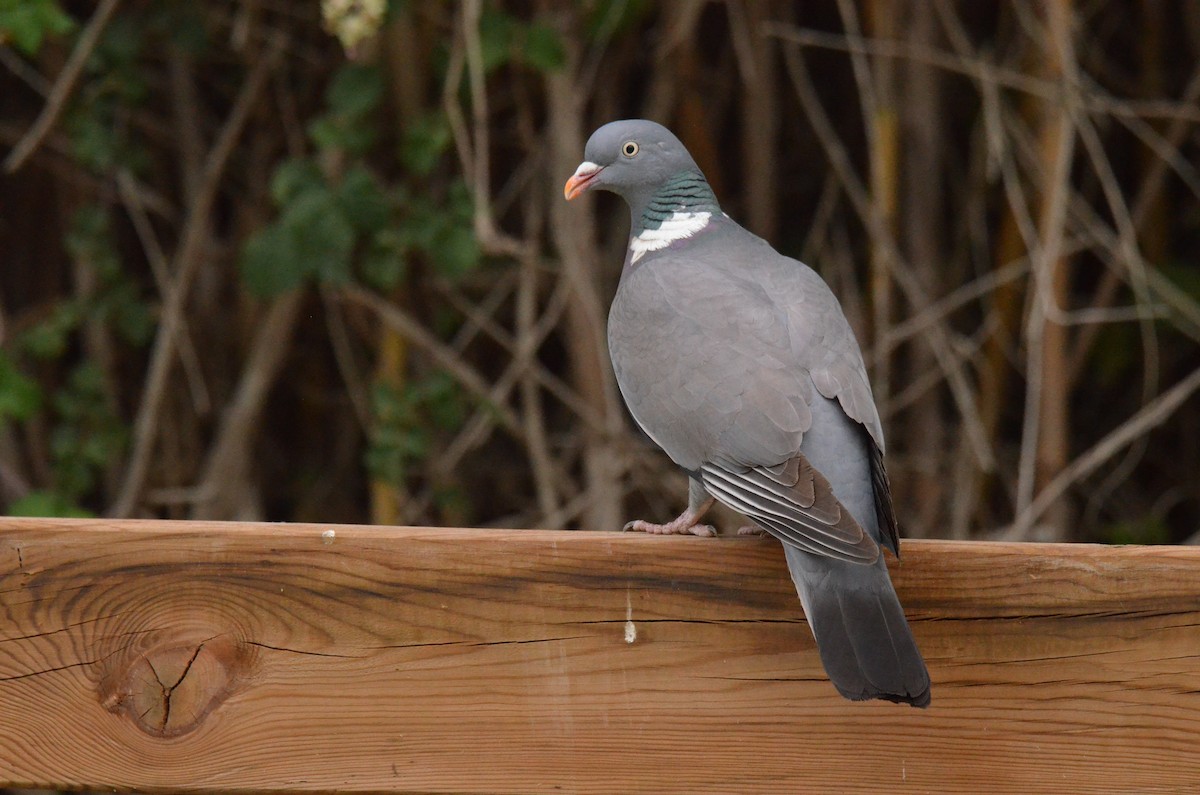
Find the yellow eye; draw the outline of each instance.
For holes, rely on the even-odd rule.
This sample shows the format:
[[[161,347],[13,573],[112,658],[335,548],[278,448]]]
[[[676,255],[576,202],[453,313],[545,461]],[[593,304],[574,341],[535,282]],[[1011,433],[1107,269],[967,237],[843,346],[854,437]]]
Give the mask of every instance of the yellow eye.
[[[637,155],[639,151],[639,146],[637,142],[633,141],[627,141],[622,145],[621,150],[622,154],[627,158],[631,158]]]

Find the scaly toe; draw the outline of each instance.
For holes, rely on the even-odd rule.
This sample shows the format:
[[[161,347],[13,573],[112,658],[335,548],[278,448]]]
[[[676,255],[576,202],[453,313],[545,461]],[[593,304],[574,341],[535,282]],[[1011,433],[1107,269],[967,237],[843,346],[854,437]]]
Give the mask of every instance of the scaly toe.
[[[677,521],[664,524],[651,523],[644,520],[634,520],[629,522],[624,526],[623,531],[635,531],[661,535],[680,534],[691,534],[702,537],[711,537],[716,535],[715,529],[712,525],[698,524],[687,524]]]

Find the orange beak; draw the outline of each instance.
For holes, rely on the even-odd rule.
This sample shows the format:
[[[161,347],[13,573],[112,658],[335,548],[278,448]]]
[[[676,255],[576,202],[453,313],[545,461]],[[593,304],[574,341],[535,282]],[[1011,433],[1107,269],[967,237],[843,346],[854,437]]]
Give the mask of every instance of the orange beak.
[[[578,167],[576,171],[567,181],[564,187],[564,197],[569,201],[588,189],[591,183],[603,169],[603,167],[590,162],[585,161]]]

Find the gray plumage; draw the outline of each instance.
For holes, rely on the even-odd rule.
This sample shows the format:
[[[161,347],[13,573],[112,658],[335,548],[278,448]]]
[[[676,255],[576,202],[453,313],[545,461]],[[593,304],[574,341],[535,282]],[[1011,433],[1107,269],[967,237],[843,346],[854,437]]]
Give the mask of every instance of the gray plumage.
[[[607,324],[610,352],[620,390],[637,424],[692,478],[688,512],[660,532],[678,532],[696,524],[710,496],[745,516],[783,542],[788,565],[829,677],[843,696],[855,700],[880,698],[923,706],[929,703],[929,677],[888,575],[881,546],[898,553],[897,528],[883,463],[884,437],[859,347],[834,295],[813,269],[776,251],[723,214],[704,177],[682,144],[664,126],[634,119],[604,125],[591,136],[585,151],[586,161],[567,184],[568,198],[594,186],[623,195],[632,210],[630,249]]]

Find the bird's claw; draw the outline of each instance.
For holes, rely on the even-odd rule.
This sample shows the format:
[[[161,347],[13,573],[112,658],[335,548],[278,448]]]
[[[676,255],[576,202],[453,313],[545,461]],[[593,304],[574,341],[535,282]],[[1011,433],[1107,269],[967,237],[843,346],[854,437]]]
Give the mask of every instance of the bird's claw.
[[[762,528],[756,525],[747,525],[739,528],[737,531],[737,536],[757,536],[761,537],[767,535],[766,531]]]
[[[670,522],[663,524],[658,524],[640,520],[629,521],[623,528],[624,532],[634,531],[665,535],[676,534],[690,534],[702,537],[712,537],[716,535],[716,529],[710,525],[698,523],[695,518],[685,514]]]

